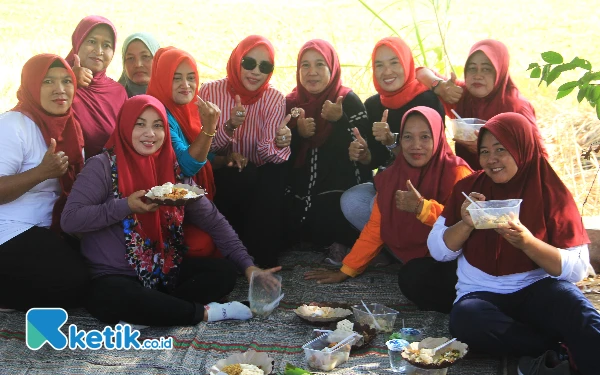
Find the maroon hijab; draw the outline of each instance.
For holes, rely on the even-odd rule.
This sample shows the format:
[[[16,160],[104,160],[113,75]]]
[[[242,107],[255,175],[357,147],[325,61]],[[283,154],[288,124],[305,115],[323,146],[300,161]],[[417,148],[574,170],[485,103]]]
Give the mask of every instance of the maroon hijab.
[[[100,153],[115,127],[119,110],[127,98],[127,94],[124,88],[106,75],[107,71],[103,70],[94,74],[92,81],[88,87],[81,87],[77,90],[73,105],[74,115],[81,125],[85,141],[85,157],[89,158]],[[114,41],[113,49],[116,49],[116,39],[117,35],[115,26],[106,18],[99,16],[87,16],[80,21],[72,36],[72,48],[65,60],[72,66],[74,65],[74,58],[90,31],[95,27],[102,24],[110,27],[113,33]]]
[[[352,90],[342,85],[340,64],[338,56],[334,48],[329,42],[319,39],[314,39],[305,43],[300,50],[297,60],[297,85],[290,94],[286,96],[286,112],[289,113],[292,108],[297,107],[304,109],[306,118],[315,118],[316,130],[314,135],[308,139],[302,138],[296,161],[295,168],[304,165],[306,154],[309,148],[317,148],[324,144],[332,131],[332,124],[328,121],[321,117],[321,113],[322,107],[327,99],[334,103],[340,95],[344,97]],[[330,80],[324,91],[318,94],[311,94],[301,85],[300,78],[301,60],[304,53],[309,49],[313,49],[321,54],[324,58],[330,71]],[[292,118],[288,126],[293,129],[297,124],[297,119]]]
[[[534,131],[534,127],[528,119],[518,113],[504,113],[491,118],[482,129],[478,141],[480,145],[484,132],[490,132],[506,148],[517,164],[518,170],[515,176],[507,183],[497,184],[482,170],[458,182],[442,214],[446,219],[446,226],[451,226],[461,220],[460,207],[465,200],[460,191],[484,193],[487,200],[498,200],[518,198],[523,199],[520,210],[520,220],[536,238],[559,248],[566,248],[590,243],[572,195],[543,155],[542,146]],[[524,272],[539,268],[523,251],[512,246],[493,230],[474,230],[463,246],[463,254],[469,263],[490,275],[499,276]]]
[[[406,190],[406,183],[409,179],[425,199],[433,199],[440,203],[444,204],[450,195],[456,179],[456,168],[461,165],[469,167],[462,159],[454,155],[446,139],[443,120],[437,111],[429,107],[418,106],[409,110],[402,118],[400,130],[401,135],[409,116],[417,114],[423,116],[429,124],[433,139],[433,153],[429,162],[423,167],[412,167],[402,155],[398,155],[393,165],[375,176],[375,183],[377,190],[377,201],[381,215],[381,237],[385,244],[405,263],[414,258],[424,257],[428,255],[427,240],[431,227],[424,224],[416,218],[414,213],[397,210],[395,202],[395,194],[397,190]]]
[[[56,139],[56,147],[55,152],[63,151],[68,156],[69,164],[67,171],[59,180],[62,190],[62,194],[56,202],[53,209],[51,229],[60,232],[60,217],[76,176],[82,170],[84,162],[82,154],[83,144],[83,138],[81,129],[70,108],[64,115],[60,116],[51,115],[43,109],[40,99],[42,82],[52,64],[57,60],[61,62],[72,78],[76,90],[77,88],[75,76],[68,64],[61,57],[51,54],[41,54],[33,57],[27,61],[22,70],[21,83],[17,93],[18,103],[11,111],[20,112],[31,119],[39,128],[46,143],[49,147],[51,138]]]

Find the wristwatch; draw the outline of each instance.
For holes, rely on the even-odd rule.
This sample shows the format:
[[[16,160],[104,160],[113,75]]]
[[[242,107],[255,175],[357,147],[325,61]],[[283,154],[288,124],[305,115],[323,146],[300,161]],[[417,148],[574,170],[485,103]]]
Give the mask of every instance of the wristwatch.
[[[386,145],[386,148],[391,151],[392,150],[397,147],[398,147],[397,140],[398,142],[398,137],[399,133],[392,133],[394,139],[394,143],[390,145]]]
[[[439,82],[443,82],[443,80],[441,79],[437,79],[431,84],[431,88],[430,88],[432,92],[435,92],[435,88],[441,83]]]

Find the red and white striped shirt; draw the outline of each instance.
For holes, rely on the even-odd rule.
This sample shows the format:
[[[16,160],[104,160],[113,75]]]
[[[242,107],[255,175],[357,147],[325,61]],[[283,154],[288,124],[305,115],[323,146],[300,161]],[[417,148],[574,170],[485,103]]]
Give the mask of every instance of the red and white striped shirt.
[[[200,88],[199,95],[204,101],[209,101],[218,106],[221,111],[216,135],[211,146],[211,151],[217,152],[225,150],[239,153],[258,166],[268,163],[278,164],[288,160],[291,152],[290,147],[280,148],[276,146],[275,140],[277,131],[285,116],[286,103],[284,95],[279,91],[270,85],[257,102],[248,106],[244,106],[246,110],[246,117],[244,123],[235,130],[231,139],[227,134],[224,127],[231,115],[231,111],[235,104],[235,99],[227,92],[227,78],[205,83]]]

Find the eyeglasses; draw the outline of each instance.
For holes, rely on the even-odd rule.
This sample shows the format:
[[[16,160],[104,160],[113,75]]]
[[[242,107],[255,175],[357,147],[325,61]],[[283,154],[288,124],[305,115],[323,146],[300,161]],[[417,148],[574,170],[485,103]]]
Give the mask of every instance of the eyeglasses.
[[[269,74],[273,72],[274,68],[274,64],[272,64],[266,61],[261,61],[259,65],[256,60],[256,59],[249,57],[244,57],[241,62],[241,66],[246,70],[251,71],[255,69],[257,65],[258,65],[260,72],[264,74]]]

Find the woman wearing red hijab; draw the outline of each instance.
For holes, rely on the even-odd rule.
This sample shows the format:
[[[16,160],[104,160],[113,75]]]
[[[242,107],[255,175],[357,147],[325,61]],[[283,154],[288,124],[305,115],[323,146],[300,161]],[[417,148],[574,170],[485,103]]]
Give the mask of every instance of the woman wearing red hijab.
[[[211,143],[216,132],[215,128],[220,112],[219,108],[209,102],[199,101],[198,96],[199,75],[195,59],[185,51],[172,47],[158,49],[155,55],[152,66],[152,75],[146,94],[153,96],[161,101],[166,108],[172,143],[179,165],[184,176],[193,178],[195,182],[206,190],[208,199],[213,200],[216,194],[213,172],[209,154]],[[187,223],[183,225],[186,233],[186,244],[189,248],[188,255],[200,257],[219,257],[220,254],[209,235],[196,227]]]
[[[89,159],[74,185],[63,213],[61,223],[67,232],[83,233],[82,252],[92,271],[92,282],[86,307],[96,318],[109,323],[116,323],[122,320],[135,324],[152,325],[191,325],[203,321],[251,318],[250,309],[238,302],[226,304],[206,303],[221,299],[234,288],[238,270],[248,277],[258,269],[231,227],[210,200],[204,198],[181,207],[165,206],[145,202],[143,198],[148,189],[168,182],[175,183],[181,176],[172,146],[165,108],[159,100],[147,95],[139,95],[127,100],[120,113],[117,126],[107,145],[108,149],[104,153]],[[226,259],[183,258],[186,251],[183,226],[184,218],[210,235]],[[186,182],[193,183],[189,177]]]
[[[473,172],[465,162],[453,154],[446,140],[443,121],[438,112],[430,107],[418,106],[406,112],[399,127],[401,152],[395,160],[394,164],[376,176],[377,193],[370,218],[350,252],[343,260],[343,265],[339,271],[313,271],[306,273],[305,279],[315,279],[320,283],[333,283],[357,276],[365,270],[370,261],[376,257],[385,244],[394,257],[404,263],[399,274],[399,285],[404,296],[415,303],[422,310],[433,310],[448,313],[456,296],[456,263],[441,263],[431,258],[425,242],[433,224],[442,211],[455,183]]]
[[[83,138],[79,124],[72,114],[71,106],[76,87],[75,76],[65,60],[53,54],[42,54],[32,57],[23,67],[20,87],[17,94],[18,104],[10,111],[0,115],[0,126],[2,130],[0,164],[0,253],[4,266],[0,271],[0,277],[3,281],[0,290],[0,304],[4,307],[25,310],[34,307],[70,307],[76,305],[87,284],[88,272],[80,255],[61,238],[60,216],[76,176],[83,167]]]
[[[510,57],[507,47],[500,41],[486,39],[476,43],[471,47],[465,66],[465,81],[457,81],[454,74],[447,80],[438,76],[426,68],[417,68],[417,79],[442,98],[447,115],[452,118],[456,117],[450,112],[453,108],[462,118],[478,118],[486,121],[498,114],[506,112],[514,112],[519,113],[528,119],[535,127],[536,137],[542,139],[537,128],[534,108],[528,100],[522,96],[509,74],[509,65]],[[481,169],[478,160],[476,141],[455,140],[456,155],[462,157],[475,170]]]
[[[275,60],[274,49],[270,41],[260,35],[251,35],[242,40],[232,52],[227,64],[227,78],[202,84],[199,95],[202,99],[216,104],[222,112],[211,149],[217,155],[214,160],[215,180],[218,191],[215,201],[220,210],[230,222],[259,265],[273,266],[277,264],[277,257],[282,245],[282,204],[285,180],[284,165],[290,154],[291,131],[286,126],[290,118],[285,116],[285,102],[283,94],[268,83],[273,73]]]
[[[81,125],[85,144],[85,155],[86,159],[100,153],[115,127],[118,112],[127,98],[127,94],[124,88],[106,75],[106,70],[113,59],[116,43],[116,27],[107,19],[100,16],[87,16],[80,21],[72,36],[72,48],[66,59],[73,69],[77,79],[78,87],[73,103],[73,110],[75,117]]]
[[[439,99],[425,86],[416,80],[414,61],[411,49],[403,40],[397,37],[386,37],[377,42],[372,53],[372,61],[373,81],[377,94],[368,98],[365,102],[369,122],[373,124],[372,131],[360,135],[365,138],[355,140],[350,144],[349,153],[350,160],[356,161],[375,169],[383,170],[392,156],[398,153],[400,123],[403,117],[409,110],[418,106],[424,106],[432,108],[440,114],[441,118],[445,119],[444,109]],[[356,229],[361,230],[369,219],[373,202],[376,192],[372,183],[368,182],[347,190],[342,196],[340,204],[346,218]]]
[[[329,246],[330,254],[346,253],[356,240],[359,234],[345,219],[340,207],[340,198],[342,193],[353,186],[372,179],[372,173],[369,167],[348,159],[348,146],[355,138],[352,128],[357,128],[361,134],[367,134],[371,128],[364,105],[356,94],[349,88],[342,85],[340,64],[339,59],[332,45],[325,40],[315,39],[304,44],[300,50],[297,61],[297,86],[286,98],[288,114],[294,108],[299,108],[299,117],[291,120],[290,125],[293,129],[292,154],[290,158],[289,179],[289,200],[291,204],[286,225],[289,232],[289,239],[294,243],[305,241],[321,246]]]
[[[458,258],[457,299],[451,312],[450,329],[453,336],[466,343],[473,349],[497,355],[542,356],[535,360],[525,357],[518,363],[521,374],[569,374],[568,363],[562,363],[552,372],[537,372],[551,367],[559,341],[567,346],[574,362],[582,374],[597,374],[596,356],[600,351],[600,314],[573,284],[586,276],[589,265],[588,238],[572,196],[544,156],[542,146],[530,120],[518,113],[505,113],[492,117],[481,130],[478,137],[479,161],[483,169],[457,183],[441,215],[436,222],[428,238],[428,247],[433,257],[440,261],[452,261]],[[485,200],[522,199],[519,218],[496,230],[474,230],[473,222],[466,209],[470,202],[464,199],[462,192],[469,193],[472,199]]]

